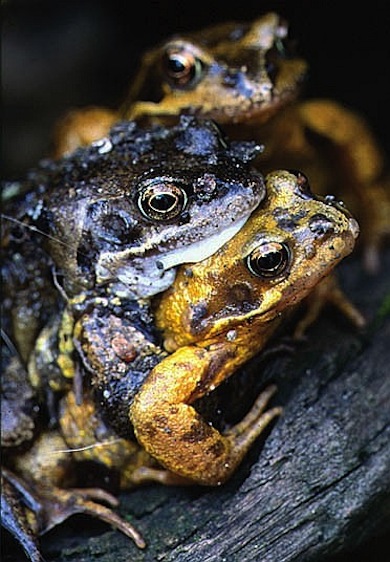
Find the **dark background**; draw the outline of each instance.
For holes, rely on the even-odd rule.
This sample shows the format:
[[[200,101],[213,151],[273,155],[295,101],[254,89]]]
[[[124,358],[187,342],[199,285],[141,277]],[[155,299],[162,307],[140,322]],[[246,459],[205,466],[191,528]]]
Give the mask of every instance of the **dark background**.
[[[366,115],[388,152],[390,148],[389,115],[390,85],[388,69],[390,56],[389,37],[390,21],[386,2],[373,3],[265,1],[230,3],[225,0],[185,2],[143,0],[137,4],[126,0],[5,0],[3,4],[2,53],[3,58],[2,71],[3,113],[2,172],[4,179],[18,178],[48,152],[51,132],[54,122],[70,108],[93,104],[101,104],[116,108],[124,98],[142,52],[173,33],[185,30],[192,30],[221,21],[253,19],[265,11],[276,10],[291,22],[291,36],[298,38],[298,51],[310,61],[310,71],[305,92],[307,96],[323,96],[336,98]]]
[[[221,21],[253,19],[265,11],[276,10],[291,22],[291,34],[298,39],[298,50],[311,64],[305,93],[307,97],[333,97],[365,115],[386,150],[390,152],[389,112],[390,92],[389,68],[390,50],[389,44],[390,22],[387,2],[363,3],[340,2],[336,3],[266,1],[231,3],[226,1],[162,2],[142,0],[134,13],[135,2],[123,0],[10,0],[2,2],[2,176],[7,179],[22,177],[27,169],[48,153],[53,125],[69,108],[90,105],[104,105],[115,108],[122,102],[142,52],[173,33],[195,29]],[[383,537],[351,554],[350,561],[385,561],[380,552],[389,542]],[[350,559],[343,556],[333,561],[345,562]]]

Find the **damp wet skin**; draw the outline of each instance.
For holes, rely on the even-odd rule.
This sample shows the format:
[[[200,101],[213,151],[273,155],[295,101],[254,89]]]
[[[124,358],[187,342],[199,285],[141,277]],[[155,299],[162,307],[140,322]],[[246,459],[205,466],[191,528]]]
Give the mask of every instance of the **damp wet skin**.
[[[66,449],[61,433],[51,434],[49,429],[59,424],[59,406],[63,396],[74,390],[76,405],[83,403],[85,386],[94,385],[96,390],[93,399],[105,416],[118,405],[106,396],[113,383],[105,385],[105,370],[116,357],[132,363],[133,377],[118,391],[122,404],[130,399],[161,355],[150,307],[150,300],[173,282],[178,264],[204,259],[229,240],[243,225],[265,195],[264,178],[251,164],[261,148],[254,142],[229,142],[214,123],[184,116],[174,127],[153,126],[142,128],[132,122],[118,123],[109,136],[62,159],[44,161],[22,181],[6,185],[3,221],[3,337],[6,351],[3,355],[2,432],[5,502],[10,511],[4,524],[22,544],[31,560],[40,560],[36,537],[73,513],[87,512],[111,523],[142,544],[133,528],[94,500],[104,499],[114,506],[115,500],[95,491],[89,494],[53,491],[53,482],[71,486],[72,478],[68,463],[69,455],[59,463],[46,459],[51,439],[56,449]],[[112,425],[121,432],[122,415],[119,411]],[[94,362],[102,369],[93,371]],[[46,519],[40,516],[41,510],[46,512]]]
[[[191,403],[217,386],[250,357],[264,347],[276,328],[304,296],[352,250],[358,233],[357,223],[347,212],[331,202],[320,201],[308,191],[304,176],[281,171],[267,176],[267,198],[236,236],[211,257],[198,264],[181,266],[175,283],[156,304],[156,325],[164,339],[154,339],[151,327],[154,317],[140,305],[101,294],[87,302],[71,301],[59,320],[61,327],[51,324],[61,343],[61,332],[72,327],[72,338],[62,339],[62,365],[73,365],[72,377],[82,365],[85,370],[83,394],[79,398],[74,384],[68,385],[58,403],[57,426],[45,426],[33,439],[27,451],[17,449],[6,455],[7,468],[4,472],[6,500],[14,506],[13,519],[4,522],[23,545],[31,561],[39,560],[38,536],[74,513],[86,513],[104,520],[131,538],[142,548],[146,543],[136,530],[115,513],[116,499],[99,489],[75,490],[78,463],[86,460],[99,462],[120,473],[122,489],[153,480],[166,484],[198,483],[206,485],[218,485],[227,479],[237,467],[255,439],[280,413],[279,406],[267,407],[276,389],[271,386],[263,391],[246,417],[222,435],[195,413]],[[42,366],[50,341],[38,346]],[[108,418],[104,400],[115,405]],[[14,369],[14,376],[18,375],[25,384],[25,372]],[[21,495],[18,503],[13,503],[16,491]],[[73,320],[68,318],[72,307],[75,313]],[[103,507],[100,501],[108,503],[109,507]]]
[[[181,268],[173,286],[161,296],[156,312],[156,323],[163,335],[164,347],[171,354],[156,366],[143,384],[130,409],[130,415],[138,442],[168,469],[201,484],[217,485],[225,481],[237,467],[253,442],[278,411],[266,410],[265,406],[273,390],[260,396],[244,420],[223,435],[204,421],[190,404],[210,392],[265,346],[277,328],[291,313],[300,301],[312,291],[354,247],[359,231],[357,222],[346,210],[336,204],[311,195],[307,181],[303,175],[281,171],[269,174],[266,179],[267,197],[236,236],[206,261]]]

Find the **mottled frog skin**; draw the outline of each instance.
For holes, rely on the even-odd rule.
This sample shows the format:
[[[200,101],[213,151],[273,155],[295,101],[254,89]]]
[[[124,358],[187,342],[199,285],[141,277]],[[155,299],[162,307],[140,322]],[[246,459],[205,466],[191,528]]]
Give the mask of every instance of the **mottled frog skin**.
[[[23,196],[12,198],[4,208],[3,239],[5,258],[3,265],[4,293],[4,309],[7,324],[6,329],[23,360],[27,361],[39,332],[58,307],[63,308],[66,301],[92,291],[104,290],[128,299],[146,299],[167,288],[173,281],[178,263],[201,260],[212,253],[238,231],[265,194],[263,177],[250,164],[260,148],[255,143],[227,142],[213,123],[184,117],[178,125],[170,128],[156,127],[142,129],[131,123],[118,124],[109,137],[60,161],[45,160],[18,189]]]
[[[107,137],[60,160],[45,160],[21,182],[6,185],[2,236],[3,320],[2,444],[5,451],[5,503],[8,515],[2,521],[21,542],[31,560],[39,560],[39,552],[31,537],[57,523],[54,516],[28,523],[33,503],[37,515],[39,501],[32,502],[33,493],[18,481],[17,473],[32,481],[33,467],[26,462],[27,470],[10,473],[22,450],[39,445],[41,432],[58,426],[61,398],[73,388],[78,406],[87,400],[89,386],[95,387],[92,397],[107,418],[120,400],[107,394],[121,373],[115,373],[107,384],[101,371],[94,372],[94,361],[106,364],[117,356],[132,365],[132,377],[115,389],[123,401],[130,402],[146,375],[162,357],[150,307],[151,299],[173,282],[178,265],[204,259],[229,240],[243,225],[265,194],[264,178],[251,164],[261,148],[255,142],[228,142],[215,123],[184,116],[177,125],[168,128],[158,125],[143,128],[131,122],[118,123]],[[85,495],[64,497],[60,520],[77,511],[93,512],[95,508],[88,503]],[[128,416],[117,412],[113,424],[118,433],[129,433]],[[48,494],[46,504],[58,505],[56,494]],[[37,453],[33,464],[46,463]],[[16,501],[23,489],[23,502]]]
[[[171,354],[154,368],[137,394],[130,409],[130,416],[138,442],[167,469],[202,484],[217,485],[229,478],[263,427],[275,414],[274,410],[264,412],[264,395],[260,396],[247,416],[236,426],[223,435],[204,421],[191,406],[194,401],[212,391],[265,346],[275,331],[297,305],[353,248],[359,232],[358,223],[346,210],[330,200],[319,199],[311,194],[307,180],[304,175],[281,171],[267,175],[267,197],[237,235],[211,257],[197,264],[182,267],[173,285],[160,297],[156,315],[156,325],[162,331],[164,348]]]
[[[257,139],[266,145],[258,160],[259,168],[265,173],[280,168],[302,170],[315,184],[318,193],[335,195],[346,203],[361,224],[364,263],[368,271],[375,272],[379,266],[379,248],[390,232],[390,181],[383,152],[365,120],[353,111],[336,101],[328,99],[301,100],[300,94],[307,70],[307,63],[293,51],[288,35],[288,24],[273,11],[249,23],[225,23],[193,33],[177,34],[144,55],[140,69],[132,82],[128,98],[119,111],[119,116],[149,122],[174,122],[178,115],[190,114],[211,118],[220,123],[231,137]],[[97,135],[104,134],[105,122],[119,118],[114,112],[96,108],[70,115],[58,129],[57,143],[59,153],[71,148],[67,140],[71,137],[74,143],[91,141],[88,124],[103,124]]]
[[[181,265],[171,288],[153,299],[153,316],[137,302],[130,305],[106,295],[107,302],[95,300],[91,309],[82,301],[72,332],[76,352],[68,356],[86,369],[82,402],[70,387],[59,403],[58,425],[41,433],[28,450],[7,458],[8,467],[4,475],[8,501],[11,505],[17,491],[21,498],[14,509],[11,530],[21,542],[32,561],[40,560],[36,537],[74,513],[87,513],[106,521],[129,536],[142,548],[146,545],[139,533],[112,510],[116,499],[99,489],[75,490],[77,467],[85,461],[100,463],[120,474],[120,487],[125,488],[153,480],[166,484],[195,483],[214,486],[223,483],[237,468],[256,438],[282,410],[276,406],[266,409],[275,389],[273,385],[263,391],[242,421],[221,433],[194,410],[193,402],[211,392],[251,357],[262,350],[280,325],[295,309],[300,301],[353,249],[359,231],[357,223],[346,210],[331,199],[320,199],[311,194],[306,178],[302,174],[279,171],[266,177],[267,196],[236,235],[210,257],[198,263]],[[103,399],[110,401],[110,394],[116,404],[108,418],[101,407]],[[149,326],[154,318],[158,332]],[[103,507],[98,501],[107,501],[111,507]]]

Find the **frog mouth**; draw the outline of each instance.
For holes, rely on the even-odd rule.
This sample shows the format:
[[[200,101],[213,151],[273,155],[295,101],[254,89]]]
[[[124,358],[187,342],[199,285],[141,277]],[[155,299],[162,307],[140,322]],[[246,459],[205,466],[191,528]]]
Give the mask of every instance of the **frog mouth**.
[[[226,228],[221,229],[208,237],[183,247],[162,253],[153,253],[149,257],[142,256],[133,257],[130,262],[117,268],[112,261],[109,268],[105,262],[98,263],[97,278],[99,283],[105,283],[113,280],[114,272],[116,280],[120,283],[120,291],[129,296],[140,298],[149,298],[167,289],[174,281],[176,273],[175,268],[181,264],[199,262],[209,257],[216,252],[239,232],[252,213],[253,208]]]
[[[195,263],[204,260],[212,255],[238,233],[247,221],[252,212],[252,210],[242,218],[231,225],[203,240],[180,249],[176,249],[160,256],[156,261],[156,265],[160,273],[184,263]]]

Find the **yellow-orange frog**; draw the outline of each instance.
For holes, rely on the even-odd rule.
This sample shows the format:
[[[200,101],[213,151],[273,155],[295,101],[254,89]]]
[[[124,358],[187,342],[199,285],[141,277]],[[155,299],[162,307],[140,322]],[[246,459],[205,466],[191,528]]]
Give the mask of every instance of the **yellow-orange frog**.
[[[150,367],[151,343],[140,333],[138,340],[129,332],[124,315],[114,308],[104,312],[104,322],[99,329],[90,330],[88,313],[78,319],[75,333],[85,366],[93,369],[93,381],[102,379],[111,394],[116,394],[118,416],[126,409],[130,431],[126,435],[123,419],[115,420],[115,410],[103,421],[100,404],[94,403],[93,384],[86,387],[82,402],[78,404],[71,389],[61,401],[58,428],[45,430],[28,451],[16,456],[11,467],[15,474],[5,472],[5,485],[23,492],[23,519],[28,532],[22,530],[31,560],[39,560],[35,537],[75,513],[87,513],[108,522],[129,536],[141,547],[145,546],[143,539],[131,524],[122,520],[111,508],[100,505],[101,500],[115,506],[115,499],[100,489],[72,489],[78,462],[95,461],[119,472],[123,489],[150,479],[167,484],[193,482],[205,485],[219,485],[232,475],[255,440],[281,410],[277,406],[267,410],[267,405],[275,390],[274,385],[264,389],[242,421],[221,433],[194,410],[193,402],[212,391],[256,353],[261,351],[281,324],[296,306],[354,247],[359,230],[356,220],[332,199],[321,199],[311,194],[305,175],[278,170],[266,176],[267,197],[235,237],[209,258],[201,262],[180,267],[174,285],[159,297],[155,311],[156,324],[161,331],[164,350],[154,344],[154,353],[159,353],[159,361]],[[127,336],[133,345],[139,342],[138,359],[145,357],[145,377],[133,396],[123,392],[123,386],[135,384],[132,378],[141,376],[142,366],[138,360],[135,373],[132,365],[135,355],[126,353]],[[114,430],[118,424],[124,428],[120,437]]]
[[[264,412],[268,394],[261,395],[245,418],[224,435],[205,422],[190,404],[210,392],[264,347],[276,330],[301,300],[353,249],[359,230],[356,220],[331,200],[322,200],[312,195],[305,176],[283,171],[268,174],[266,179],[267,198],[237,235],[211,257],[197,264],[181,268],[173,286],[162,295],[156,313],[156,323],[164,337],[164,346],[171,354],[154,368],[139,391],[130,409],[130,416],[138,442],[165,467],[176,473],[202,484],[217,485],[228,479],[263,428],[277,412],[273,410]]]
[[[359,220],[361,225],[365,264],[368,270],[374,271],[378,268],[380,244],[390,234],[390,178],[384,175],[384,155],[366,122],[357,114],[335,101],[327,99],[297,100],[307,69],[307,63],[289,49],[288,24],[275,13],[270,12],[250,23],[225,23],[193,33],[178,34],[145,54],[138,74],[132,83],[128,98],[119,112],[119,116],[144,121],[172,122],[181,114],[193,114],[213,119],[222,125],[231,137],[256,139],[265,144],[265,150],[258,160],[261,170],[266,173],[279,168],[303,170],[307,176],[315,180],[317,193],[332,193],[343,200]],[[59,154],[70,150],[80,143],[87,143],[105,134],[110,124],[118,118],[117,114],[99,107],[70,114],[58,128],[57,147]]]

